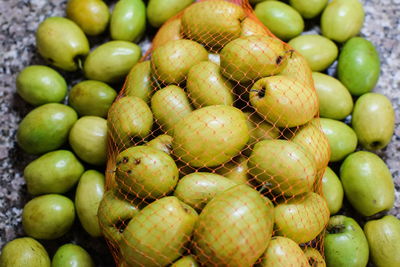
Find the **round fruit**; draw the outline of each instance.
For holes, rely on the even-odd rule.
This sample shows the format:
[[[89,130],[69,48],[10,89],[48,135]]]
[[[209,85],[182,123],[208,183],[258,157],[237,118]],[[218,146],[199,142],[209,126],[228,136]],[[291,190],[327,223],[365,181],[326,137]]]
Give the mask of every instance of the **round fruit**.
[[[120,82],[129,72],[133,66],[137,63],[141,56],[141,49],[138,45],[125,41],[110,41],[95,48],[87,57],[84,64],[84,70],[85,76],[89,79],[101,81],[107,83],[113,83]]]
[[[335,41],[340,42],[344,42],[350,38],[358,34],[362,27],[364,20],[364,12],[363,7],[359,0],[332,0],[327,6],[323,12],[321,18],[321,30],[323,35]]]
[[[74,244],[66,244],[60,247],[59,247],[54,256],[52,260],[52,267],[95,267],[94,263],[91,257],[86,250],[79,246]]]
[[[6,244],[2,249],[0,257],[0,267],[23,267],[27,266],[34,267],[50,267],[50,259],[44,247],[37,241],[28,237],[24,237],[15,239]]]
[[[105,31],[109,21],[110,16],[108,6],[101,0],[69,0],[67,4],[66,9],[67,17],[79,25],[82,30],[88,35],[99,35]]]
[[[152,72],[155,78],[166,85],[173,84],[179,84],[185,80],[190,68],[200,62],[208,60],[208,54],[204,47],[194,41],[186,40],[175,40],[169,42],[162,46],[156,48],[152,53],[151,64]]]
[[[56,193],[63,194],[70,190],[79,180],[84,171],[84,167],[72,152],[67,150],[57,150],[45,154],[31,162],[24,168],[24,176],[29,194],[33,195],[37,195],[49,193]]]
[[[319,35],[302,35],[290,40],[289,44],[302,55],[304,56],[308,63],[312,71],[322,71],[329,67],[336,59],[338,55],[338,49],[335,43],[327,38]]]
[[[88,54],[90,49],[89,46],[89,42],[84,33],[79,27],[79,26],[72,21],[68,19],[60,17],[50,17],[43,21],[39,26],[36,33],[36,43],[39,54],[53,65],[67,71],[75,71],[79,68],[81,68],[82,58]]]
[[[201,108],[194,111],[185,117],[177,123],[174,129],[173,144],[173,152],[175,156],[195,167],[208,167],[217,166],[228,161],[239,153],[245,146],[250,138],[245,116],[240,110],[230,106],[218,105]]]
[[[267,28],[275,35],[279,38],[283,40],[289,40],[301,34],[304,29],[304,22],[300,14],[295,9],[288,5],[284,3],[276,1],[266,1],[261,3],[257,4],[254,11],[256,15]]]
[[[286,51],[286,47],[284,43],[278,39],[263,35],[257,35],[255,36],[244,36],[236,39],[228,43],[220,52],[221,72],[226,78],[239,82],[245,82],[254,81],[260,78],[277,74],[284,68],[287,62]]]
[[[73,150],[77,155],[80,158],[84,161],[90,164],[97,165],[102,165],[106,162],[107,156],[107,121],[102,118],[94,116],[84,116],[77,121],[73,126],[69,134],[69,142]]]
[[[117,94],[115,90],[111,87],[103,82],[90,80],[87,80],[74,85],[70,91],[68,99],[69,101],[69,105],[75,109],[80,116],[93,116],[106,117],[109,109],[111,106]]]
[[[110,30],[111,38],[115,40],[121,40],[131,42],[136,42],[140,40],[144,33],[146,28],[146,6],[142,0],[121,0],[117,2],[111,15],[110,24]]]
[[[166,153],[150,146],[134,146],[123,151],[116,157],[116,180],[120,188],[121,188],[126,192],[144,198],[151,198],[156,199],[165,196],[174,189],[178,181],[179,175],[178,169],[173,159]]]
[[[55,194],[49,194],[34,198],[25,205],[22,215],[22,225],[27,235],[37,239],[45,239],[47,240],[56,239],[64,235],[72,227],[75,217],[75,212],[74,203],[68,198],[64,196]]]
[[[77,120],[77,113],[70,107],[62,104],[54,103],[50,103],[38,107],[27,114],[20,124],[17,133],[17,140],[20,147],[29,154],[40,154],[54,150],[62,146],[67,140],[70,129]]]
[[[33,65],[28,67],[21,71],[17,77],[16,85],[17,87],[17,93],[27,102],[31,104],[36,106],[48,103],[57,102],[61,102],[65,98],[67,91],[67,85],[65,79],[56,71],[46,66]]]
[[[361,37],[354,37],[344,44],[339,57],[337,70],[339,79],[350,92],[352,95],[359,96],[372,90],[373,90],[378,81],[380,73],[380,59],[377,50],[371,42]]]

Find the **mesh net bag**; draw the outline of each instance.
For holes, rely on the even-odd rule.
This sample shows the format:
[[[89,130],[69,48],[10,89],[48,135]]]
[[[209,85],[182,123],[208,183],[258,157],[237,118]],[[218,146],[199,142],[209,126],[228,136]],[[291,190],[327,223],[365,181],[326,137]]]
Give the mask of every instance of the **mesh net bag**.
[[[247,1],[208,0],[194,3],[160,28],[154,39],[152,48],[130,72],[123,88],[109,112],[108,125],[110,134],[107,173],[107,192],[100,205],[98,216],[103,232],[119,266],[248,266],[259,264],[263,266],[308,266],[308,258],[317,259],[322,250],[323,232],[329,218],[329,211],[321,192],[321,179],[330,157],[329,146],[320,128],[318,117],[318,100],[308,66],[304,59],[288,45],[275,37],[257,19]]]

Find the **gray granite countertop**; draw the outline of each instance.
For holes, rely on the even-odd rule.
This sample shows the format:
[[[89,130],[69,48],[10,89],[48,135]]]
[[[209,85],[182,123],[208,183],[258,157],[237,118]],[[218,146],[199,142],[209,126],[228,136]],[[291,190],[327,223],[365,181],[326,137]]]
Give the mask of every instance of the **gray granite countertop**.
[[[29,198],[27,194],[24,180],[22,174],[24,167],[32,158],[20,150],[15,143],[15,135],[19,122],[28,111],[32,108],[15,94],[15,77],[24,67],[34,64],[45,64],[35,51],[34,33],[39,23],[49,16],[64,16],[65,0],[1,0],[0,5],[0,65],[0,177],[0,248],[7,242],[13,239],[24,235],[21,225],[21,214],[23,206]],[[362,32],[362,35],[375,44],[379,51],[382,64],[380,79],[375,91],[384,94],[390,98],[396,111],[396,122],[395,133],[389,146],[378,153],[386,162],[390,168],[396,185],[396,202],[394,208],[389,212],[400,218],[400,78],[400,0],[362,0],[367,14]],[[95,259],[97,266],[113,266],[112,258],[107,249],[103,240],[95,240],[86,235],[78,223],[73,231],[58,241],[44,242],[51,255],[57,246],[72,240],[86,248]],[[70,74],[62,73],[70,84],[78,78],[80,74]],[[94,43],[101,41],[102,37],[90,41]],[[114,1],[105,1],[111,3]]]

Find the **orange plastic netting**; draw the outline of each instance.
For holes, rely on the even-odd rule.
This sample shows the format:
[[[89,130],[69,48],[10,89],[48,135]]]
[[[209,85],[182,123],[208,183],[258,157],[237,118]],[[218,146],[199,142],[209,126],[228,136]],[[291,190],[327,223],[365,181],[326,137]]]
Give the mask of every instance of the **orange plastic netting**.
[[[329,146],[318,122],[318,99],[314,88],[310,70],[304,59],[287,44],[276,38],[257,20],[248,1],[209,0],[195,3],[162,26],[155,37],[152,48],[128,75],[125,85],[108,114],[109,140],[109,158],[107,170],[107,192],[99,208],[99,219],[104,234],[111,248],[116,261],[121,266],[168,266],[180,259],[179,266],[251,266],[257,263],[266,266],[274,261],[286,266],[282,259],[274,255],[273,250],[281,249],[286,255],[285,261],[297,261],[299,266],[309,266],[301,249],[312,247],[322,251],[322,235],[329,218],[329,211],[321,193],[321,178],[329,160]],[[307,249],[307,255],[312,255],[316,250]]]

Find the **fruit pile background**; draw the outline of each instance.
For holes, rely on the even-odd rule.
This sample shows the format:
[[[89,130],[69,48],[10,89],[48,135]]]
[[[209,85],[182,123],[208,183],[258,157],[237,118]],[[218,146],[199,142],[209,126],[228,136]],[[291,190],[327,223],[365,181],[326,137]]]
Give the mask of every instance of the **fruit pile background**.
[[[2,66],[0,70],[0,218],[0,248],[7,242],[22,234],[21,221],[22,208],[28,199],[22,176],[23,167],[32,159],[17,147],[15,141],[15,134],[19,121],[29,110],[27,104],[15,94],[15,75],[25,66],[44,63],[39,57],[35,50],[34,34],[39,23],[49,16],[64,16],[65,0],[3,0],[0,5],[0,41],[1,45],[0,60]],[[400,36],[396,29],[400,26],[397,15],[400,11],[400,0],[364,0],[363,2],[366,13],[365,23],[361,34],[375,44],[380,53],[381,63],[381,76],[375,92],[382,93],[390,98],[396,111],[396,118],[400,119],[400,97],[398,73],[400,72]],[[400,217],[400,126],[397,121],[393,139],[387,148],[379,152],[389,167],[395,180],[396,190],[396,203],[391,213]],[[109,255],[108,249],[100,242],[88,243],[89,236],[80,227],[75,227],[76,231],[62,240],[52,241],[55,248],[72,239],[87,249],[99,266],[112,266],[111,256],[107,257],[103,255]],[[78,74],[66,74],[65,77],[69,84],[76,84]],[[147,37],[140,43],[143,52],[148,48],[151,37]],[[100,40],[91,39],[91,42],[95,43]],[[309,29],[314,31],[319,29]]]

